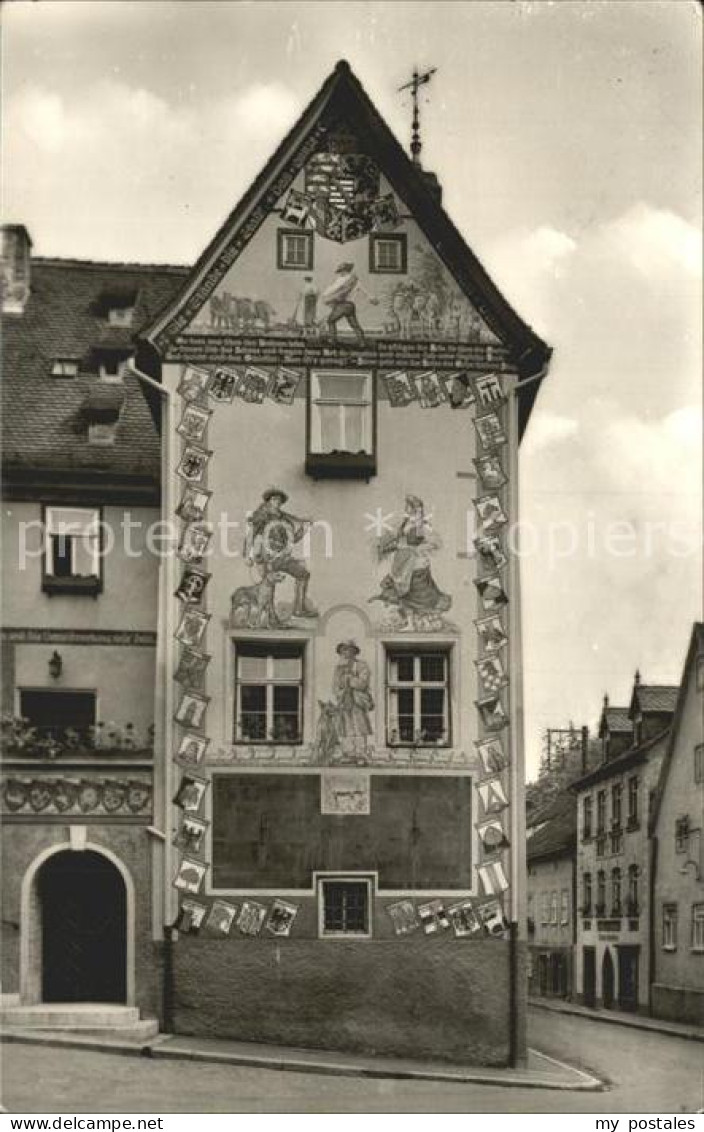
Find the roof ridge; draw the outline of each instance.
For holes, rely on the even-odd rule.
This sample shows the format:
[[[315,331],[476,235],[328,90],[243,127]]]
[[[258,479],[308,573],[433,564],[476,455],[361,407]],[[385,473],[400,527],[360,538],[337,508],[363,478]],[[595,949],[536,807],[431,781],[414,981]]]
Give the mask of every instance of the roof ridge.
[[[89,270],[114,270],[135,271],[154,270],[178,273],[187,273],[192,269],[190,264],[170,264],[146,263],[83,259],[64,257],[54,257],[32,256],[31,265],[83,268]]]

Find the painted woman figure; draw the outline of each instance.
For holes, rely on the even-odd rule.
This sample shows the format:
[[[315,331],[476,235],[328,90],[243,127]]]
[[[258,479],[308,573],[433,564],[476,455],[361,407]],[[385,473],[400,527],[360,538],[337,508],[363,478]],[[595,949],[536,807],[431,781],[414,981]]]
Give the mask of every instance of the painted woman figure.
[[[440,538],[433,532],[431,523],[426,519],[422,500],[410,494],[405,500],[405,514],[396,532],[379,539],[378,550],[380,560],[392,556],[390,571],[382,580],[379,594],[371,599],[397,607],[405,624],[413,623],[415,619],[437,616],[449,610],[452,604],[452,598],[440,590],[432,576],[430,555],[441,547]]]

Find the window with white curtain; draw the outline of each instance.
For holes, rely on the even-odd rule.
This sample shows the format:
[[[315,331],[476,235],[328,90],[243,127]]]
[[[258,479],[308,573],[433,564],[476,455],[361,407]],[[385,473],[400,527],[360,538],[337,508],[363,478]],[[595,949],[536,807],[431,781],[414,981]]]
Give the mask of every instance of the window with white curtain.
[[[367,372],[318,371],[311,374],[310,451],[315,454],[345,453],[350,454],[373,454],[373,427],[372,376]]]

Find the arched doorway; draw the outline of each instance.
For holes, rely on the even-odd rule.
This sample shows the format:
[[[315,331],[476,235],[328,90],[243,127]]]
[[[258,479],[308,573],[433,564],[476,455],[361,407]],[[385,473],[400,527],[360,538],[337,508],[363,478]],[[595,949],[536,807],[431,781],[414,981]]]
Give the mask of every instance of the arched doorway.
[[[615,993],[615,975],[613,959],[609,948],[607,948],[604,954],[602,964],[602,1000],[605,1008],[610,1009],[614,1007]]]
[[[119,869],[101,853],[86,849],[82,851],[65,850],[53,854],[39,867],[37,886],[40,906],[42,946],[41,950],[42,1000],[48,1002],[125,1002],[127,997],[127,896],[125,883]]]

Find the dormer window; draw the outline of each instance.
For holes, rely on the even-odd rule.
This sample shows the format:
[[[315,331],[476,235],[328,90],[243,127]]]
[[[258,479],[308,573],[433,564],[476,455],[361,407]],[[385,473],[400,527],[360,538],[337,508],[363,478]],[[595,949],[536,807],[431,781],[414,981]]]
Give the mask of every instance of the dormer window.
[[[134,306],[114,306],[107,309],[107,320],[110,325],[124,327],[129,327],[132,325],[134,313]]]
[[[118,356],[104,356],[99,364],[99,376],[102,381],[114,383],[118,383],[122,381],[123,372],[125,364],[125,359]]]
[[[371,372],[347,371],[311,371],[308,402],[308,449],[306,459],[306,471],[314,477],[353,478],[368,478],[375,473],[375,412],[373,380]]]
[[[52,363],[51,376],[59,378],[73,378],[77,377],[79,370],[79,362],[75,359],[56,358]]]

